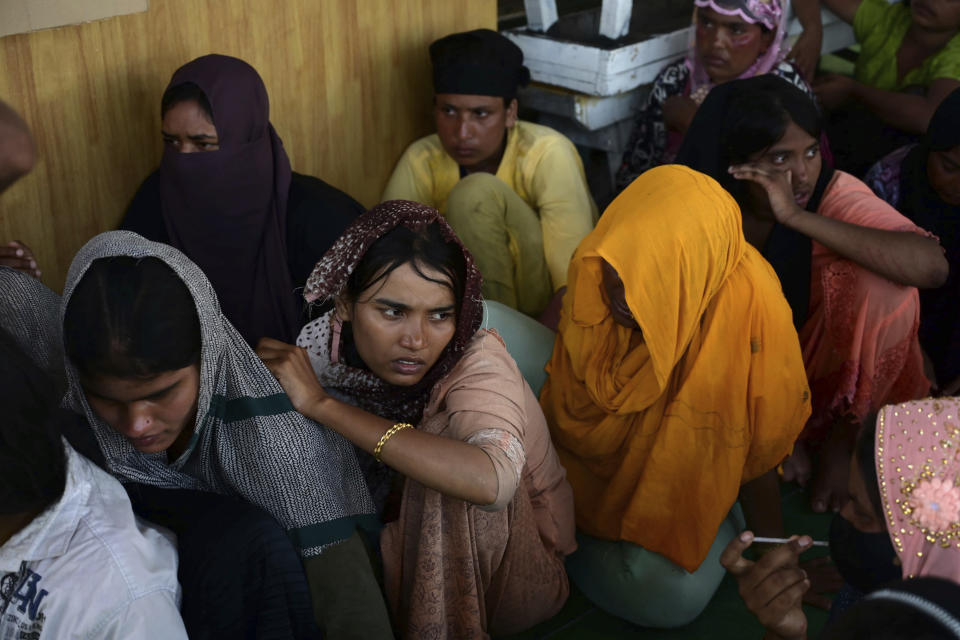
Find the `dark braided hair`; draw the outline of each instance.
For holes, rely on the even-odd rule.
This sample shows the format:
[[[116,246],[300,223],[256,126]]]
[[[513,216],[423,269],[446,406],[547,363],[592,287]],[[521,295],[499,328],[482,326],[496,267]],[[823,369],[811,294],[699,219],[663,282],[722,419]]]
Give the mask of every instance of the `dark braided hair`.
[[[147,378],[169,371],[177,370],[199,362],[201,349],[201,330],[195,303],[187,287],[172,269],[161,260],[151,257],[141,259],[125,256],[96,259],[83,276],[70,298],[64,318],[64,341],[68,358],[81,373],[87,375],[109,375],[121,378]]]

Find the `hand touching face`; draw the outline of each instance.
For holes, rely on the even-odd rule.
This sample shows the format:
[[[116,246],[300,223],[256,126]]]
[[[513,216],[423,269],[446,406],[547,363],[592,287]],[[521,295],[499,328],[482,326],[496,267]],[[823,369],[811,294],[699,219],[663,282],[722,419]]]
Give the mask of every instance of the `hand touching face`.
[[[759,187],[750,190],[751,198],[759,209],[768,209],[779,223],[783,223],[798,210],[806,206],[812,195],[822,168],[822,160],[819,148],[819,142],[795,123],[790,122],[780,140],[767,149],[754,154],[747,163],[730,167],[730,173],[737,179],[750,181]]]

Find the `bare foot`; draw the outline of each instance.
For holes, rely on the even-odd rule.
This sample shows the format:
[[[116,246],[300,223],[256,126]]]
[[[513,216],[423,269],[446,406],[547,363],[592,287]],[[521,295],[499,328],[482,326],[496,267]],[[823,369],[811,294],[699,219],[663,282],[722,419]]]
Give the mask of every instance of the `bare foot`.
[[[787,482],[796,482],[801,486],[806,486],[812,474],[812,465],[809,453],[806,446],[803,442],[799,441],[795,444],[793,452],[783,463],[783,480]]]
[[[811,505],[814,512],[823,513],[829,509],[834,512],[839,512],[849,498],[848,491],[850,465],[853,443],[848,435],[835,432],[850,430],[856,434],[856,426],[838,423],[834,425],[834,433],[824,445],[820,453],[816,475],[814,478],[811,495]]]

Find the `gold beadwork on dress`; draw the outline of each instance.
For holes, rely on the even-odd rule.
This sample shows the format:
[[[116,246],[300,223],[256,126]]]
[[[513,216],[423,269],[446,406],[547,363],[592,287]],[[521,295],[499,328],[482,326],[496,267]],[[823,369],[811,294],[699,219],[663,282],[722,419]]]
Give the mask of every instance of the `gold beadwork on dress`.
[[[896,420],[897,433],[888,428],[885,412],[881,412],[877,424],[877,442],[878,482],[882,490],[884,514],[888,521],[892,539],[899,554],[904,552],[904,536],[919,535],[929,544],[947,548],[954,546],[960,549],[960,522],[954,520],[952,511],[942,511],[941,506],[948,507],[960,488],[960,474],[950,467],[960,461],[960,427],[955,422],[951,411],[939,425],[932,420],[941,416],[947,406],[956,404],[956,400],[938,400],[933,403],[933,411],[911,410],[903,404],[891,412],[894,417],[900,417],[901,409],[905,419]],[[897,455],[886,455],[899,480],[899,489],[890,495],[884,460],[884,446],[889,440],[892,445],[895,438]],[[927,439],[936,438],[933,443],[917,447],[912,451],[930,454],[922,462],[908,461],[900,438],[905,437],[908,444],[914,444],[914,436]],[[931,425],[939,428],[930,431],[919,425],[913,431],[910,427],[925,419],[924,426]],[[906,518],[906,526],[900,526],[898,514]],[[917,558],[924,558],[924,551],[916,551]],[[921,520],[932,525],[925,527]],[[935,455],[941,451],[947,455]]]

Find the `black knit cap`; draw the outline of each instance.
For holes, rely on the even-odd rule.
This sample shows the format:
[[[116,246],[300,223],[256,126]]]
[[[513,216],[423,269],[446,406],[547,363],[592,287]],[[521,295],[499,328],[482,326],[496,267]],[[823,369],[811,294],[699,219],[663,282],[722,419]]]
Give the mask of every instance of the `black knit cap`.
[[[510,99],[515,98],[518,87],[526,85],[530,79],[529,71],[523,64],[523,52],[518,46],[497,32],[489,29],[480,29],[472,31],[453,34],[431,43],[429,51],[433,66],[434,88],[436,94],[462,94],[495,96]]]

